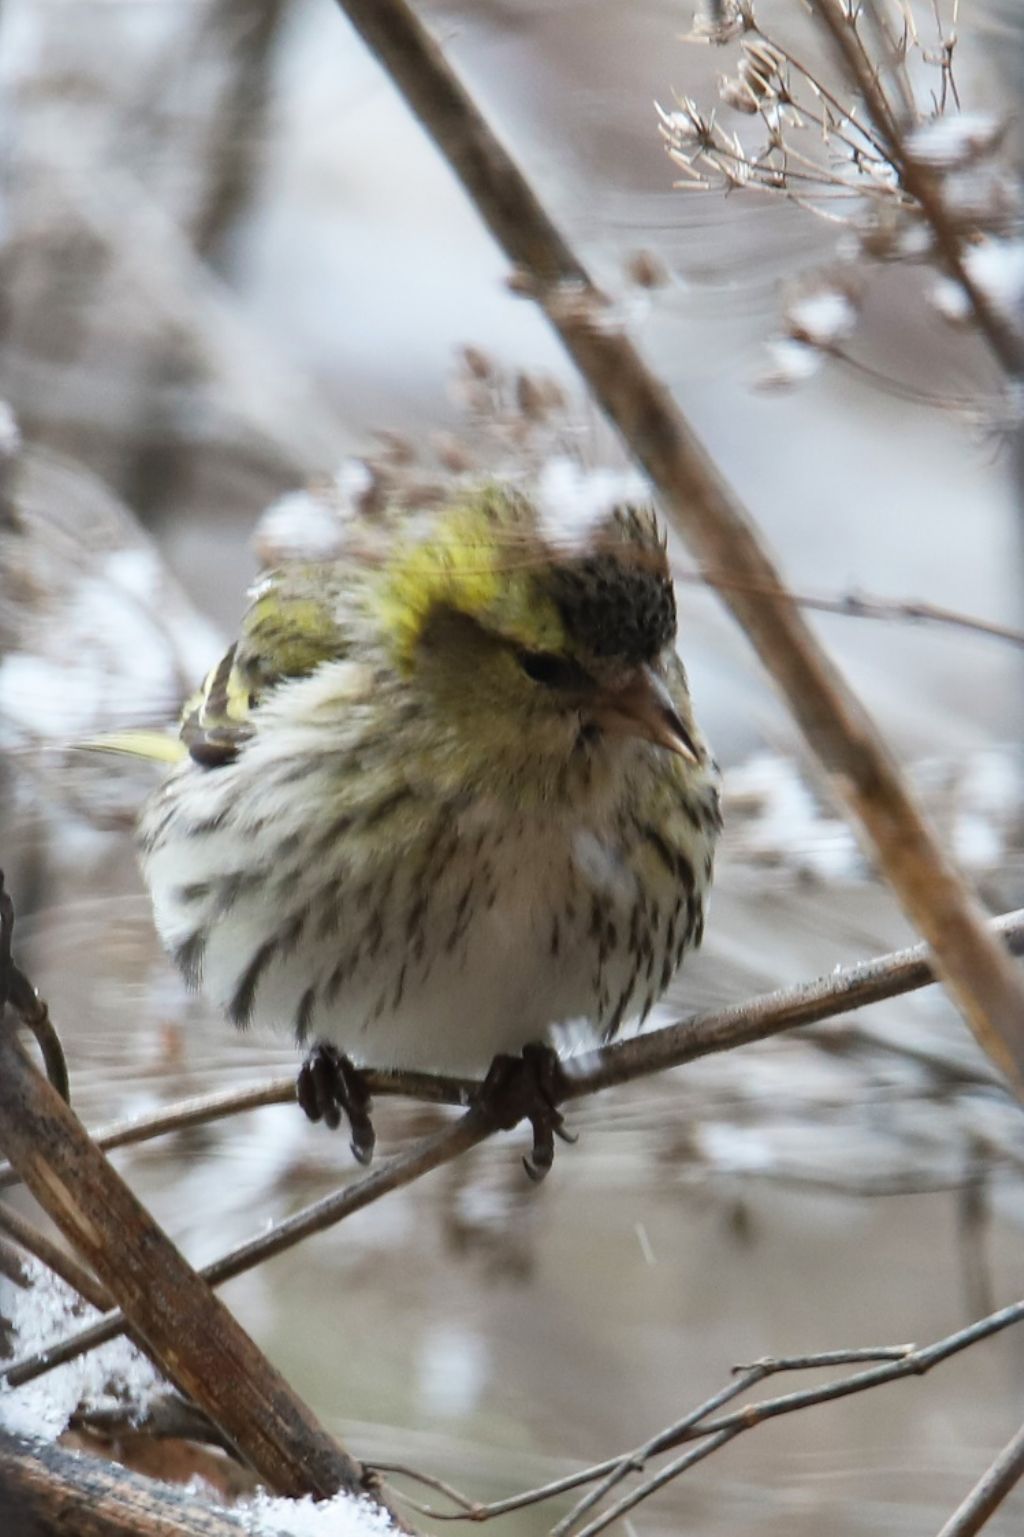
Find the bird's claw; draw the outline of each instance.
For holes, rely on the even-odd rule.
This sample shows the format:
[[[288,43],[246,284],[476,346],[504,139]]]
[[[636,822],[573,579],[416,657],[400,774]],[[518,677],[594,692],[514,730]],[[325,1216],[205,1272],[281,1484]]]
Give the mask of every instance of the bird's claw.
[[[344,1114],[351,1131],[350,1147],[356,1160],[364,1166],[371,1163],[376,1137],[371,1117],[372,1102],[364,1076],[347,1057],[330,1044],[321,1042],[309,1052],[299,1072],[296,1089],[299,1105],[313,1123],[322,1120],[329,1129],[337,1129]]]
[[[499,1128],[509,1130],[525,1119],[530,1121],[533,1133],[533,1144],[530,1154],[523,1157],[524,1171],[534,1183],[541,1183],[553,1164],[555,1136],[566,1143],[576,1143],[577,1137],[565,1130],[558,1104],[564,1093],[565,1077],[557,1054],[547,1043],[531,1043],[517,1056],[502,1054],[495,1057],[480,1092],[478,1104]]]

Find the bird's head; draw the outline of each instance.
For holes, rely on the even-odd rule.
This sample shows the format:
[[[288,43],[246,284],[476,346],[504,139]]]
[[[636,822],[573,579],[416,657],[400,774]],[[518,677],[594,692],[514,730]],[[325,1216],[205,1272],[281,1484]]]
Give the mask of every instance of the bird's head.
[[[378,614],[394,663],[410,685],[433,701],[436,718],[451,727],[470,753],[498,762],[554,766],[603,741],[642,740],[695,765],[701,758],[683,672],[675,656],[676,611],[664,542],[651,511],[618,506],[589,530],[585,549],[568,547],[549,535],[529,499],[500,486],[480,489],[441,516],[422,540],[405,543],[382,575],[376,595]]]

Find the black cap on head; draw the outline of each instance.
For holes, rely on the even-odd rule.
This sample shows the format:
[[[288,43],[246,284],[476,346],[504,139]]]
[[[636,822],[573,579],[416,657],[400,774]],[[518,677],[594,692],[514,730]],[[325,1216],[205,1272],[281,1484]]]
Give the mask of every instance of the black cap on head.
[[[569,633],[579,649],[598,659],[620,659],[633,666],[653,661],[676,636],[676,613],[674,593],[663,552],[618,546],[560,565],[552,573],[554,598]]]

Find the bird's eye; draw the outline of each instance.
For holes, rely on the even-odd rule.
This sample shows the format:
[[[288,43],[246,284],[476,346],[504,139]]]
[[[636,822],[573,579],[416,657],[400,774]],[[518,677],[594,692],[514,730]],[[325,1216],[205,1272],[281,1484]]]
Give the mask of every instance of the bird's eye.
[[[583,669],[573,661],[549,652],[524,650],[516,654],[519,664],[524,673],[533,681],[547,688],[576,688],[585,686],[589,680]]]

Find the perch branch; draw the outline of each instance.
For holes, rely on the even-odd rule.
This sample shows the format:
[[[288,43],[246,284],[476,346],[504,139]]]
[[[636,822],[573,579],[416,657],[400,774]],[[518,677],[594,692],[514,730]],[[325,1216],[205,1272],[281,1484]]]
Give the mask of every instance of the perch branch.
[[[566,1101],[828,1018],[935,982],[935,970],[923,944],[848,968],[794,988],[784,989],[574,1057],[563,1088]],[[420,1141],[364,1178],[298,1212],[223,1255],[199,1273],[210,1285],[219,1285],[432,1171],[486,1139],[493,1130],[475,1106],[450,1126]],[[74,1335],[9,1365],[0,1375],[9,1387],[17,1387],[117,1336],[125,1326],[120,1312],[113,1312]],[[1024,909],[997,919],[992,930],[1016,953],[1024,952]],[[366,1074],[373,1092],[405,1092],[422,1085],[424,1074]],[[464,1103],[467,1091],[465,1080],[430,1079],[432,1102]],[[217,1094],[207,1102],[219,1116],[228,1112],[227,1096]],[[247,1108],[255,1091],[248,1089],[237,1095],[237,1108]],[[188,1101],[189,1124],[195,1124],[198,1101]],[[160,1112],[158,1131],[166,1130],[169,1111]]]
[[[716,587],[786,698],[805,737],[865,830],[882,869],[912,921],[934,949],[939,970],[983,1048],[1024,1096],[1024,977],[985,926],[983,909],[946,856],[867,714],[822,649],[786,589],[746,511],[711,461],[665,386],[655,378],[622,328],[622,323],[549,218],[523,175],[494,134],[405,0],[338,0],[342,9],[449,162],[487,226],[516,269],[518,288],[538,301],[596,398],[652,481],[668,514],[715,586],[714,573],[725,570],[745,586]]]
[[[681,1065],[702,1055],[728,1050],[922,988],[937,981],[927,946],[922,944],[847,967],[812,981],[690,1018],[636,1038],[611,1044],[592,1055],[596,1072],[622,1071],[622,1077],[595,1085],[600,1087]],[[92,1133],[96,1145],[105,1151],[143,1142],[183,1128],[206,1124],[255,1108],[292,1102],[295,1097],[295,1077],[290,1075],[240,1089],[189,1098],[155,1112],[118,1122]],[[465,1106],[478,1085],[474,1081],[413,1072],[367,1070],[365,1077],[373,1096],[405,1096],[429,1103]],[[1024,954],[1024,908],[998,917],[991,926],[1015,955]],[[908,1053],[938,1073],[949,1069],[937,1056],[915,1051]],[[571,1098],[587,1092],[585,1072],[574,1072],[581,1059],[574,1059]],[[0,1190],[18,1183],[18,1176],[10,1165],[0,1165]],[[633,1060],[638,1051],[645,1065]],[[980,1073],[973,1081],[987,1082]]]

